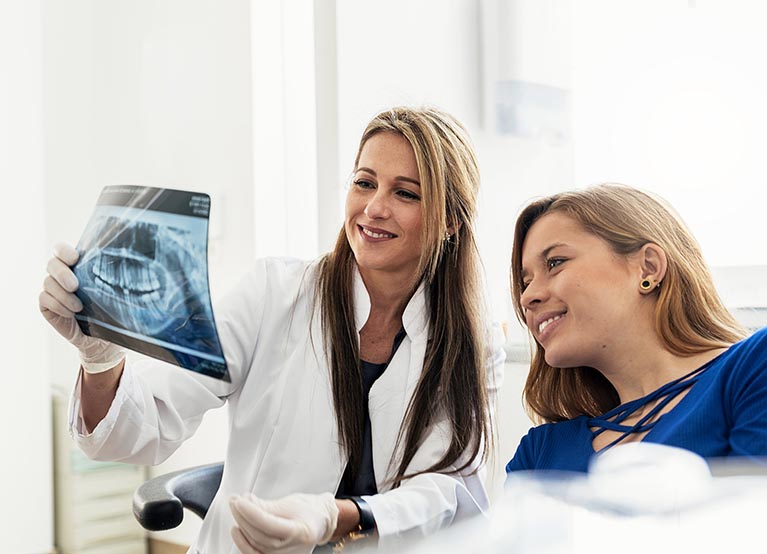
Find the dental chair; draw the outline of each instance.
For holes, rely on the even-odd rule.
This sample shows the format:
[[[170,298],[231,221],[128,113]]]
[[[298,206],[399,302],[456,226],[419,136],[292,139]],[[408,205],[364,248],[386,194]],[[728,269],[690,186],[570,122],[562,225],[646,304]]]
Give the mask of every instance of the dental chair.
[[[142,527],[151,531],[160,531],[175,528],[182,522],[185,508],[203,519],[220,485],[224,463],[215,463],[186,469],[158,476],[143,483],[135,492],[133,498],[133,514]]]

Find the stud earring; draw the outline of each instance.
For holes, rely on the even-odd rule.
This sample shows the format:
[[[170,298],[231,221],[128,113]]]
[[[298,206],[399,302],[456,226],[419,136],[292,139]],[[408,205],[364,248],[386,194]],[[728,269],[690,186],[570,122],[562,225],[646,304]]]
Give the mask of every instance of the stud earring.
[[[640,288],[644,291],[649,291],[652,287],[652,282],[648,279],[643,279],[640,284]]]
[[[443,240],[445,241],[449,241],[451,237],[451,234],[447,231],[445,231],[443,236]]]

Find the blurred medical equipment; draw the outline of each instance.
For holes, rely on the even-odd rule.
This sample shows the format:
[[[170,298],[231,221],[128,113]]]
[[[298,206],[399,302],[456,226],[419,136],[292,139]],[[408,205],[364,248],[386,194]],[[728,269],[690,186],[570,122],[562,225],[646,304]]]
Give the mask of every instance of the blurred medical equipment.
[[[622,553],[675,552],[753,551],[754,545],[764,543],[763,514],[767,512],[767,465],[749,460],[713,460],[708,463],[694,453],[666,445],[638,442],[616,446],[595,457],[587,474],[560,472],[520,472],[509,476],[503,497],[495,504],[488,518],[476,518],[453,527],[408,549],[408,554],[447,554],[468,552],[530,554],[613,554],[618,544]]]

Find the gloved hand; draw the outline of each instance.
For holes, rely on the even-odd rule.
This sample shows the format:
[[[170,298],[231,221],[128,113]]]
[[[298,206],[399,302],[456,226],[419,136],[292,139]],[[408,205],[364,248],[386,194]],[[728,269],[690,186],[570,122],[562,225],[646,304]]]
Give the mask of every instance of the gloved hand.
[[[57,243],[54,247],[54,257],[49,260],[47,267],[48,275],[44,280],[43,289],[39,296],[39,308],[43,316],[60,335],[78,348],[83,368],[87,373],[100,373],[118,365],[125,357],[125,351],[118,346],[106,341],[85,335],[81,330],[74,315],[83,309],[82,303],[73,292],[79,287],[78,280],[71,268],[78,260],[79,255],[75,248],[65,243]]]
[[[331,493],[313,494],[294,494],[275,500],[263,500],[252,494],[241,496],[233,496],[230,500],[230,508],[238,526],[232,529],[232,536],[237,547],[244,554],[287,554],[310,553],[314,546],[327,543],[335,532],[339,513],[334,497]]]

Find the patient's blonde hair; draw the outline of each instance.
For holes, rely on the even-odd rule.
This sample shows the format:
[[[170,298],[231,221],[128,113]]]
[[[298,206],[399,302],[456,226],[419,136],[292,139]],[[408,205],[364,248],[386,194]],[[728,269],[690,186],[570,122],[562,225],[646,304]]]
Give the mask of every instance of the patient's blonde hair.
[[[554,212],[563,213],[580,223],[584,229],[606,241],[616,254],[627,256],[640,250],[645,244],[655,243],[665,251],[669,263],[661,286],[656,290],[655,329],[669,351],[680,356],[687,356],[717,348],[726,347],[744,337],[744,331],[724,306],[716,291],[698,243],[678,215],[658,199],[631,187],[615,184],[603,184],[580,190],[565,192],[534,201],[523,209],[516,221],[511,264],[511,287],[513,303],[518,317],[524,324],[524,312],[521,304],[522,282],[522,250],[528,231],[543,215]],[[536,341],[529,375],[524,390],[525,403],[529,412],[537,421],[559,421],[583,415],[599,416],[619,404],[619,398],[615,389],[601,373],[590,367],[554,368],[546,364],[544,348]]]

